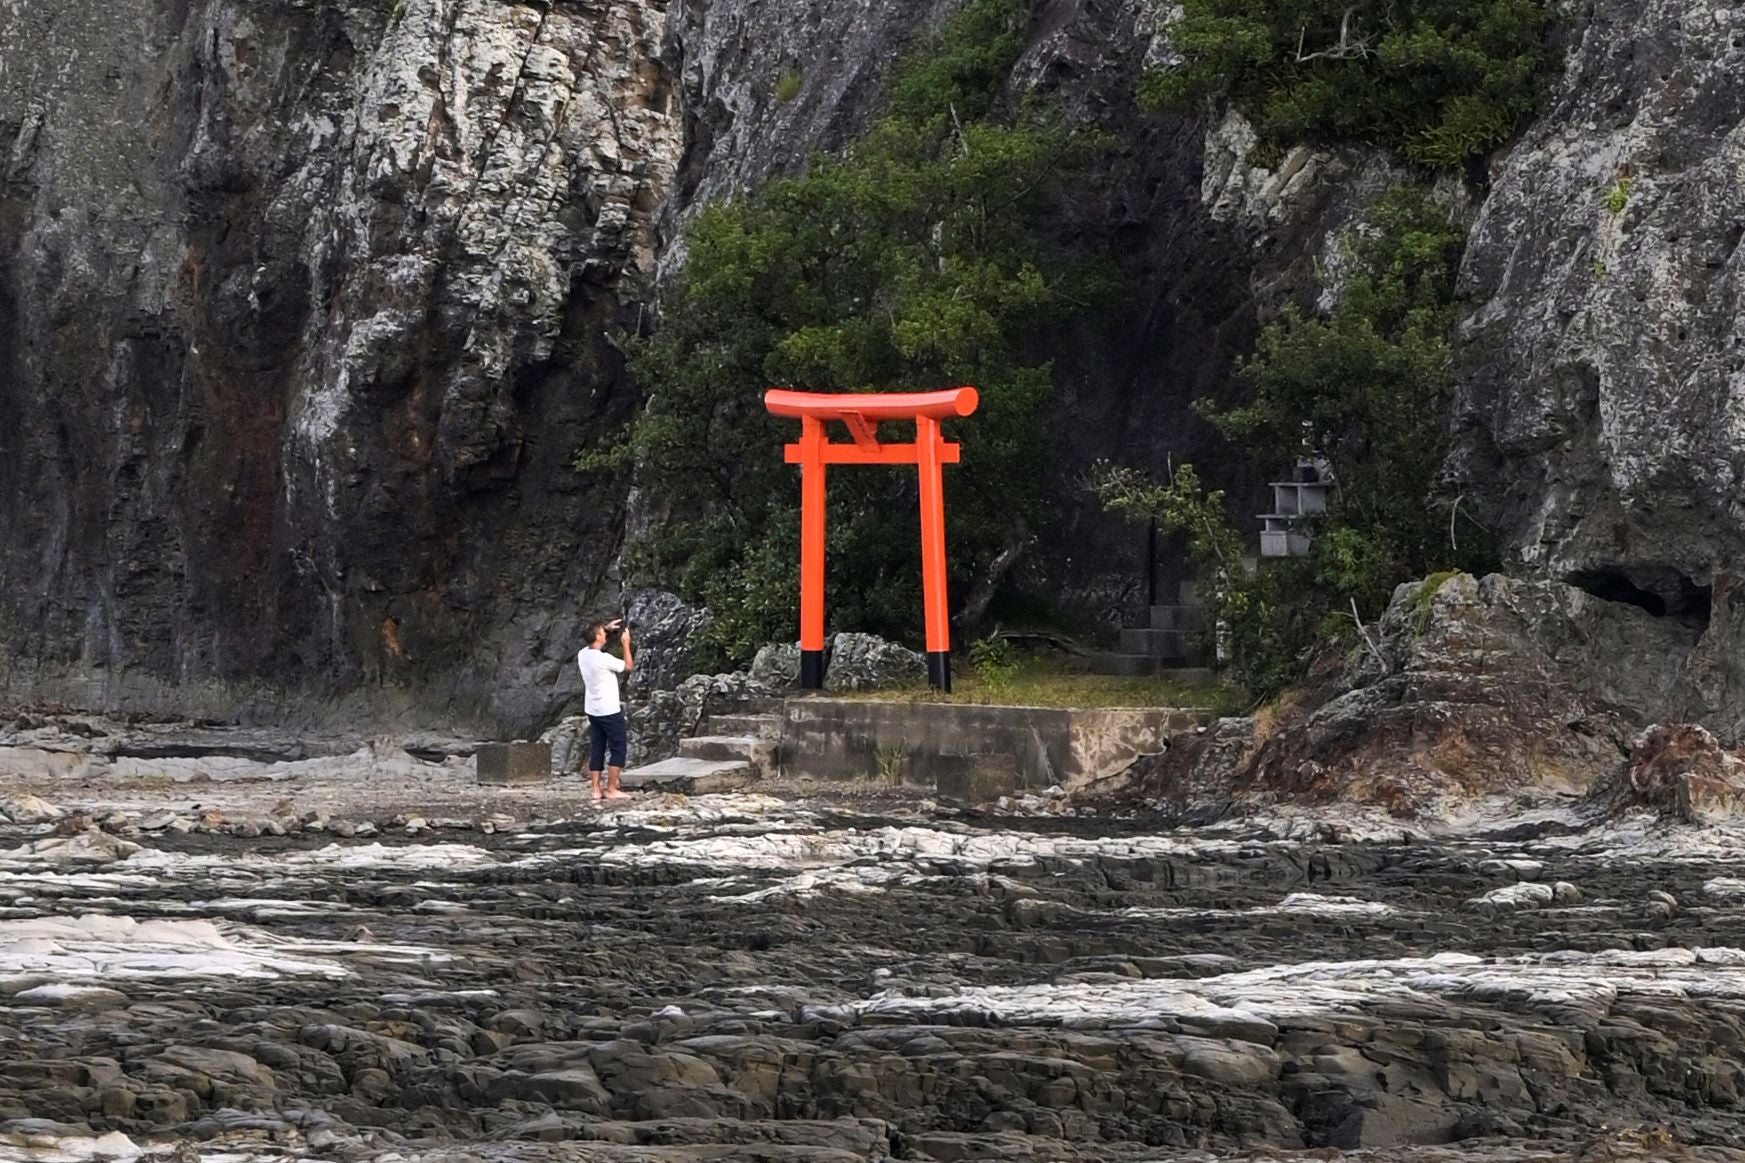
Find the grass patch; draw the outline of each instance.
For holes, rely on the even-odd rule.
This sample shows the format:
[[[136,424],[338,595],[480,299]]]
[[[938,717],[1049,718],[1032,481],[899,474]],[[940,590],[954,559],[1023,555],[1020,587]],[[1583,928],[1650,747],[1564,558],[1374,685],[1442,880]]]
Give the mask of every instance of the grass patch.
[[[1620,214],[1627,206],[1630,195],[1632,180],[1628,174],[1621,174],[1604,194],[1604,204],[1607,211],[1613,216]]]
[[[777,80],[774,87],[774,97],[777,103],[786,103],[796,97],[802,88],[803,80],[802,74],[795,69],[782,74]]]
[[[1222,682],[1183,683],[1162,677],[1130,677],[1066,672],[1052,664],[1029,660],[1019,663],[1013,673],[992,684],[972,671],[954,676],[954,690],[947,695],[920,684],[869,691],[842,692],[831,697],[902,702],[931,702],[1086,709],[1173,707],[1207,709],[1221,715],[1237,713],[1246,706],[1244,693]]]

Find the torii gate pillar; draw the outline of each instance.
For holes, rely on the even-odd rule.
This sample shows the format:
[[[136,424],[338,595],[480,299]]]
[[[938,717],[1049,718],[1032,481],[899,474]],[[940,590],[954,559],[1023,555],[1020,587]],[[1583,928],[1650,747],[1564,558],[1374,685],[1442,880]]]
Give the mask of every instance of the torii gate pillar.
[[[943,440],[940,420],[972,414],[978,403],[976,388],[966,386],[930,392],[822,394],[771,388],[765,395],[766,408],[773,414],[801,420],[801,440],[784,446],[785,459],[802,467],[800,591],[801,687],[821,690],[825,672],[824,568],[826,517],[825,475],[828,464],[914,464],[918,465],[926,654],[930,686],[947,692],[951,689],[949,629],[942,478],[942,465],[960,461],[959,445]],[[881,443],[876,435],[880,421],[912,420],[917,427],[914,443]],[[843,422],[853,440],[849,443],[830,443],[824,424],[831,419]]]

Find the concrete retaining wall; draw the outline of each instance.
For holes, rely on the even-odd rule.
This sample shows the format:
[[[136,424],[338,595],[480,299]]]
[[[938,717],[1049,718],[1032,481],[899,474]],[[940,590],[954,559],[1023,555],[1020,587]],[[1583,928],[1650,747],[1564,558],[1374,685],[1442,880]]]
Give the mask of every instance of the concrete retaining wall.
[[[817,698],[791,698],[784,702],[779,762],[783,778],[876,779],[900,772],[901,783],[933,788],[942,795],[974,803],[1059,784],[1069,789],[1123,769],[1139,754],[1164,750],[1170,737],[1190,731],[1209,717],[1203,712],[1170,708],[1077,709]]]

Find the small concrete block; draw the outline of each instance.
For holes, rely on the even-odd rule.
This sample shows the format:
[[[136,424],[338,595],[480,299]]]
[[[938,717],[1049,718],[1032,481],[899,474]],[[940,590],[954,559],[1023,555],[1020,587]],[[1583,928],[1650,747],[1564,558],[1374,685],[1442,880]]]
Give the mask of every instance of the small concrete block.
[[[481,785],[520,785],[546,782],[551,776],[551,747],[549,743],[517,741],[509,743],[491,743],[480,746],[475,757],[477,780]]]

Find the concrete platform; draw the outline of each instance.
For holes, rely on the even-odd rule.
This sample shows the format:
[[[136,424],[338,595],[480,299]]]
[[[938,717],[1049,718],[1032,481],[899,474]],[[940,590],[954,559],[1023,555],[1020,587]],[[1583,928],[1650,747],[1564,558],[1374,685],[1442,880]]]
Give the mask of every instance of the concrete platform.
[[[683,738],[679,744],[679,756],[686,758],[720,761],[730,760],[749,762],[756,762],[761,749],[773,746],[755,735],[700,735]]]
[[[643,790],[677,792],[685,794],[708,794],[742,789],[756,780],[756,771],[751,763],[743,760],[715,760],[675,757],[651,764],[624,770],[621,775],[620,787],[626,790]]]
[[[817,698],[791,698],[785,706],[779,765],[783,779],[899,779],[903,784],[931,788],[943,796],[975,803],[1058,784],[1069,789],[1123,769],[1139,754],[1163,751],[1171,739],[1190,732],[1211,717],[1208,711],[1185,708],[1149,707],[1084,709]]]

